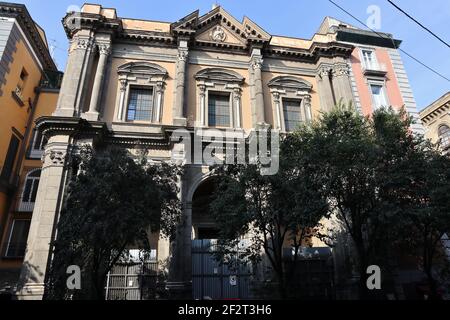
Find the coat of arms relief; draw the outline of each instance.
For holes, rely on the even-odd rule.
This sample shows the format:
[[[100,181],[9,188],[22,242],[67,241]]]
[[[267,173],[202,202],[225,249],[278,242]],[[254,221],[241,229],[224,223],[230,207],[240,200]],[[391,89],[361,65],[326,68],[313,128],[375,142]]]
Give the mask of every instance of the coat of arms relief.
[[[224,30],[221,26],[217,26],[211,30],[210,34],[210,38],[214,41],[219,42],[223,42],[225,41],[227,36]]]

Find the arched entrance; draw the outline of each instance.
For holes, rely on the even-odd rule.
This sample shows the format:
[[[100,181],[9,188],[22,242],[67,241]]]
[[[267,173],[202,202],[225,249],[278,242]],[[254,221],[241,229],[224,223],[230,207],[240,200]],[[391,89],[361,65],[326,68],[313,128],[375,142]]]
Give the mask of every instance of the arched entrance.
[[[193,240],[208,239],[218,239],[218,231],[209,207],[216,189],[216,178],[210,177],[199,185],[194,193],[192,200],[192,224]]]
[[[250,273],[249,266],[244,265],[232,270],[226,265],[221,265],[214,257],[219,230],[211,213],[210,204],[213,199],[217,184],[217,177],[208,177],[202,180],[194,191],[192,198],[192,241],[191,245],[192,255],[192,295],[194,299],[244,299],[249,298],[249,287]]]

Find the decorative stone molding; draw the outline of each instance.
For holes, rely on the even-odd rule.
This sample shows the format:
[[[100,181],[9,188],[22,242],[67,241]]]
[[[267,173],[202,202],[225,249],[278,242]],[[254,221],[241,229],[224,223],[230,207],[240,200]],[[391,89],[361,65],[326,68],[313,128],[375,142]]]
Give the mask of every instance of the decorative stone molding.
[[[104,55],[108,56],[111,52],[111,45],[109,44],[108,44],[101,43],[97,44],[100,55]]]
[[[329,78],[331,71],[332,73],[332,68],[329,66],[323,66],[319,68],[318,73],[319,77],[322,79],[328,79],[328,76]]]
[[[292,99],[297,99],[301,100],[300,110],[301,118],[305,121],[311,121],[312,117],[311,104],[311,96],[312,84],[302,78],[291,76],[279,76],[272,79],[268,84],[272,97],[274,108],[274,116],[275,122],[274,127],[282,131],[286,130],[282,103],[283,98]]]
[[[177,60],[180,61],[186,62],[188,58],[189,54],[188,50],[186,49],[181,49],[181,47],[178,51]]]
[[[51,161],[52,164],[61,166],[62,164],[63,166],[66,156],[66,151],[57,151],[51,150],[53,151],[50,151],[49,157]]]
[[[349,67],[347,64],[338,64],[334,66],[332,70],[332,73],[334,77],[345,76],[350,76],[350,72]]]
[[[241,97],[242,85],[246,79],[236,72],[229,70],[217,68],[208,68],[203,70],[202,70],[195,75],[195,79],[197,80],[198,94],[197,118],[196,125],[199,126],[208,126],[208,120],[206,116],[208,113],[208,91],[211,90],[226,92],[230,92],[230,127],[241,127]]]
[[[210,35],[210,39],[217,42],[223,42],[226,40],[227,36],[224,30],[221,26],[220,27],[219,25],[212,29],[209,35]]]
[[[118,90],[118,102],[116,107],[117,113],[117,120],[121,121],[125,121],[127,95],[128,96],[130,90],[130,86],[137,85],[141,86],[154,87],[154,98],[153,113],[151,122],[160,123],[162,118],[163,98],[166,85],[165,81],[168,76],[167,70],[156,64],[148,62],[131,62],[123,65],[118,68],[119,83]]]
[[[261,58],[253,58],[251,61],[251,66],[253,70],[257,70],[255,69],[261,70],[263,65],[263,61],[265,61]]]

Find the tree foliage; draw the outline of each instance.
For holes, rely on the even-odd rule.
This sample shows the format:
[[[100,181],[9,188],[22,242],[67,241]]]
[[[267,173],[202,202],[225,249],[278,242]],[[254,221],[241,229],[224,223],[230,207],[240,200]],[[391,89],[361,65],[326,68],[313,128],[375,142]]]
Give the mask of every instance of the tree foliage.
[[[82,147],[75,161],[79,164],[78,173],[73,176],[68,184],[64,204],[57,227],[57,237],[53,244],[53,258],[49,274],[46,281],[46,297],[50,299],[103,299],[104,293],[105,279],[112,266],[124,256],[127,246],[134,246],[149,250],[149,233],[159,231],[168,236],[172,235],[180,213],[178,197],[177,176],[180,172],[179,168],[166,163],[150,164],[147,160],[145,153],[137,158],[130,155],[125,149],[117,148],[95,151],[90,147]],[[69,265],[78,265],[81,269],[81,290],[69,291],[66,287],[66,270]]]
[[[242,237],[250,238],[250,246],[240,252],[240,258],[256,262],[260,261],[262,254],[268,258],[277,278],[279,296],[283,298],[287,297],[290,283],[287,278],[284,261],[286,257],[283,248],[292,248],[294,255],[294,265],[297,260],[300,247],[310,240],[321,219],[327,211],[327,203],[317,190],[319,186],[315,185],[314,173],[308,166],[308,160],[297,154],[296,145],[287,137],[281,142],[280,167],[277,175],[261,175],[261,164],[230,164],[214,168],[218,183],[216,194],[211,204],[211,210],[220,231],[218,258],[229,263],[226,258],[234,253],[239,242]],[[295,156],[297,161],[294,166],[290,162]]]

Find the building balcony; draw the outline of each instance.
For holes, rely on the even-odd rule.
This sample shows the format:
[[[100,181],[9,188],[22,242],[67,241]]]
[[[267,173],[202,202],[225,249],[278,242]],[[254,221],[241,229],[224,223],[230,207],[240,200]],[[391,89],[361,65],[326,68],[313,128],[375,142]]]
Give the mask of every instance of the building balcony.
[[[57,71],[52,71],[46,70],[42,75],[42,77],[40,83],[40,88],[45,89],[52,89],[59,90],[61,86],[63,76],[63,72]]]
[[[387,68],[385,64],[379,63],[372,63],[368,65],[366,65],[364,64],[362,68],[363,68],[363,72],[365,76],[372,76],[385,77],[387,73]]]
[[[24,202],[20,200],[18,204],[18,211],[21,212],[33,212],[34,208],[35,202]]]

